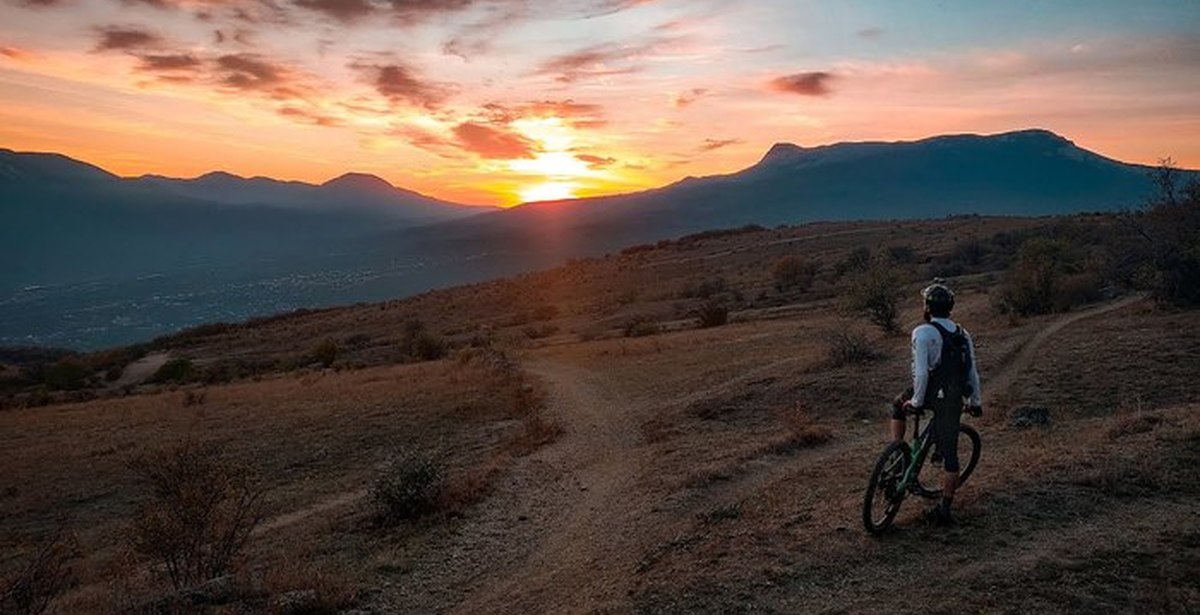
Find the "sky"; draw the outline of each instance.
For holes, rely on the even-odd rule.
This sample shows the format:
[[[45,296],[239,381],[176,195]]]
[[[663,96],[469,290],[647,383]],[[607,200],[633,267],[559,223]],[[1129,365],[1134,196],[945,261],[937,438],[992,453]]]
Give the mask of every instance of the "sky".
[[[1153,165],[1168,155],[1181,167],[1200,168],[1200,1],[1054,1],[557,0],[0,0],[0,148],[64,153],[128,177],[147,173],[190,178],[213,170],[319,183],[350,171],[376,174],[398,186],[459,203],[510,206],[526,201],[618,193],[656,187],[687,177],[732,172],[755,163],[776,141],[810,145],[866,140],[908,140],[949,133],[992,133],[1031,128],[1050,129],[1091,150],[1119,160]]]

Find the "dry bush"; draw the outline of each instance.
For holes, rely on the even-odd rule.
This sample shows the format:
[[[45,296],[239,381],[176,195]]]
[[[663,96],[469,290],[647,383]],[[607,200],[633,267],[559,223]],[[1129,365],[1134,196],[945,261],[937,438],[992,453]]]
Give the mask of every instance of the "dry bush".
[[[544,324],[542,325],[529,325],[523,328],[523,332],[526,337],[530,339],[540,339],[555,335],[559,330],[558,326],[550,324]]]
[[[622,328],[625,337],[641,337],[655,334],[661,331],[661,326],[649,316],[645,315],[637,315],[626,321]]]
[[[262,490],[249,466],[227,460],[219,446],[186,442],[177,446],[145,453],[129,461],[128,466],[142,484],[145,494],[132,520],[128,536],[133,552],[162,564],[171,583],[177,589],[183,589],[225,573],[239,554],[263,515],[261,503]]]
[[[415,519],[436,511],[444,486],[442,470],[434,460],[426,456],[409,452],[402,452],[389,460],[384,466],[371,490],[371,495],[376,507],[376,521],[382,525],[389,526],[404,520]]]
[[[794,405],[777,408],[773,413],[788,432],[787,437],[780,441],[774,443],[769,447],[772,452],[780,454],[825,443],[833,439],[833,433],[831,429],[816,422],[812,417],[806,405],[797,401]]]
[[[871,267],[854,281],[847,300],[847,308],[851,313],[864,313],[871,322],[888,334],[899,333],[898,319],[901,282],[897,271],[885,264],[877,264]]]
[[[337,342],[331,338],[325,338],[314,346],[310,352],[310,356],[313,362],[319,363],[324,367],[330,367],[336,359],[339,353],[339,348]]]
[[[883,356],[865,336],[856,332],[842,331],[834,334],[828,352],[828,362],[831,367],[838,367],[846,365],[863,365],[879,360]]]
[[[183,398],[182,405],[185,407],[189,407],[195,405],[202,405],[205,403],[207,392],[202,389],[197,391],[186,391]]]
[[[1114,417],[1114,423],[1107,431],[1107,436],[1111,439],[1117,439],[1129,435],[1148,432],[1153,430],[1165,422],[1162,416],[1140,412]]]
[[[0,611],[25,614],[36,614],[45,612],[56,597],[75,584],[77,578],[69,562],[78,555],[79,546],[74,534],[59,530],[40,543],[30,561],[11,579],[0,581]]]
[[[292,559],[275,562],[262,574],[261,591],[276,598],[268,603],[268,611],[281,612],[300,612],[311,615],[341,613],[354,606],[358,600],[358,592],[353,583],[343,575],[315,566],[308,559]],[[303,595],[304,599],[295,601],[291,608],[286,608],[279,598],[288,595]]]
[[[180,383],[185,382],[192,378],[195,370],[193,364],[189,359],[183,358],[173,358],[164,363],[153,375],[148,381],[152,383]]]
[[[803,292],[810,288],[819,269],[819,265],[815,263],[806,261],[798,256],[792,255],[781,258],[776,263],[772,272],[775,289],[780,292],[794,291]]]
[[[453,474],[447,477],[439,498],[438,507],[443,513],[452,516],[459,516],[468,508],[483,499],[491,490],[493,482],[500,472],[504,460],[497,457],[474,468]]]
[[[729,308],[721,302],[709,300],[699,310],[697,317],[698,326],[702,328],[708,328],[720,326],[727,324],[729,313]]]
[[[523,420],[522,432],[510,442],[510,447],[513,453],[518,456],[523,456],[528,454],[540,447],[557,439],[564,431],[561,425],[554,421],[545,417],[540,410],[529,411]]]

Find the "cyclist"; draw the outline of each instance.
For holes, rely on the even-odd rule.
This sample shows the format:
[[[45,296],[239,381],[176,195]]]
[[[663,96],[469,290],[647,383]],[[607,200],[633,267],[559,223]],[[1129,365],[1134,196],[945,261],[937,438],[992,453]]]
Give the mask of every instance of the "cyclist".
[[[905,411],[915,408],[933,409],[933,417],[936,453],[932,459],[935,463],[940,456],[944,469],[941,500],[931,513],[938,525],[954,525],[951,509],[959,471],[957,444],[961,413],[966,399],[966,410],[973,416],[982,415],[981,390],[973,343],[968,333],[949,318],[954,305],[954,293],[940,280],[936,280],[922,291],[925,322],[912,330],[912,388],[900,397],[893,406],[891,429],[893,440],[904,440],[906,421]],[[943,357],[944,349],[950,356]]]

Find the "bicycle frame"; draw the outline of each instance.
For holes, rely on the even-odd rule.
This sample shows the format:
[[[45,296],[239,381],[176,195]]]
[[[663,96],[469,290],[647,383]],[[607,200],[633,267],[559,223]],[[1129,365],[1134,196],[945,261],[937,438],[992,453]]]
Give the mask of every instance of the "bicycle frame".
[[[933,498],[940,495],[940,490],[932,491],[924,488],[917,479],[929,450],[932,445],[932,421],[927,423],[924,430],[920,430],[920,418],[922,413],[913,413],[914,418],[913,439],[910,448],[910,459],[904,475],[897,488],[901,492],[909,492],[922,497]]]

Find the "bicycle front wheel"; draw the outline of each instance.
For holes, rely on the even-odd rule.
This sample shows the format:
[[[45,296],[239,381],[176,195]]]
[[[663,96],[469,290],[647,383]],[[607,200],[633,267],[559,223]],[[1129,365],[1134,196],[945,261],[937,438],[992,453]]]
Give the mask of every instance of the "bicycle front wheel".
[[[864,497],[863,510],[863,520],[865,529],[870,533],[876,535],[883,533],[890,527],[906,494],[901,484],[910,460],[910,449],[906,442],[893,442],[885,449],[876,462]]]

